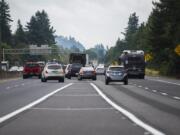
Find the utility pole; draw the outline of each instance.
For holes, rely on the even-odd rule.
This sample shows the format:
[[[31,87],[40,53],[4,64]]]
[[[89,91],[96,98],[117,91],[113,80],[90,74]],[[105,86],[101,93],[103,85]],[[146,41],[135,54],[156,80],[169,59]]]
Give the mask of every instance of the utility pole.
[[[4,48],[3,49],[3,61],[5,61],[5,57]]]

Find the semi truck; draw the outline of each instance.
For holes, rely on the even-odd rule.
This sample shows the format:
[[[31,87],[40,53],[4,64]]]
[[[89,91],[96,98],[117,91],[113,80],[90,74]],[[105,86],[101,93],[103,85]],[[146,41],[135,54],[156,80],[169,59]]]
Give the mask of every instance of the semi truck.
[[[142,79],[144,79],[145,73],[145,62],[144,51],[142,50],[124,50],[120,57],[119,56],[119,61],[123,66],[124,64],[125,70],[126,68],[128,72],[128,76],[136,76]]]
[[[83,65],[84,67],[87,63],[88,65],[89,58],[87,54],[83,53],[70,53],[69,59],[69,63],[71,64],[75,63],[79,63]]]

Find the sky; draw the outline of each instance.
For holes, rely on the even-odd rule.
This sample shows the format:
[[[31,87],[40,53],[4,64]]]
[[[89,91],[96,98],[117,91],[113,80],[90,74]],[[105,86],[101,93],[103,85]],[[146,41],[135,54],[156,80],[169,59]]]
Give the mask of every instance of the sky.
[[[104,45],[109,47],[114,46],[118,38],[118,37],[123,38],[122,34],[127,26],[129,16],[134,12],[139,16],[139,22],[146,22],[151,12],[153,7],[152,0],[6,0],[10,7],[10,13],[13,20],[11,27],[13,32],[17,27],[17,20],[20,19],[22,24],[25,26],[35,12],[45,10],[49,17],[51,24],[56,31],[55,35],[70,36],[75,37],[75,39],[82,43],[87,49],[93,47],[94,45],[102,43]]]

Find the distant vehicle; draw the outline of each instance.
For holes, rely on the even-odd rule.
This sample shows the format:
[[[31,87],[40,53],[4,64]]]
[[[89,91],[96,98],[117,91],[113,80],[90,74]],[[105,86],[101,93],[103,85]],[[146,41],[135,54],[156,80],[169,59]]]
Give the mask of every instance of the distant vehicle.
[[[9,67],[9,62],[7,61],[1,61],[1,70],[6,71],[8,71]]]
[[[18,67],[18,71],[17,69],[18,72],[23,72],[24,67],[22,66]]]
[[[28,62],[24,65],[23,74],[23,79],[25,79],[31,76],[39,76],[37,77],[41,78],[41,74],[42,70],[41,66],[36,62]]]
[[[120,63],[124,65],[125,69],[129,70],[128,71],[128,76],[138,76],[140,78],[144,79],[145,73],[145,62],[144,51],[140,50],[124,50],[122,54],[119,58]]]
[[[69,64],[66,66],[65,73],[65,77],[69,79],[70,79],[71,66],[71,64]]]
[[[89,59],[87,54],[83,53],[71,53],[69,57],[69,62],[70,64],[77,63],[83,64],[81,65],[84,66],[87,64],[88,64],[88,59]]]
[[[45,66],[42,72],[41,82],[42,80],[42,82],[46,82],[48,80],[58,80],[60,82],[64,82],[64,72],[62,66],[59,64],[49,64]]]
[[[70,78],[73,77],[77,76],[81,68],[82,66],[83,68],[83,65],[79,63],[74,63],[69,65],[67,70],[66,72],[66,76],[68,79],[72,79]]]
[[[9,70],[10,72],[17,71],[18,71],[18,66],[12,66]]]
[[[96,69],[96,74],[99,75],[104,75],[105,73],[105,68],[103,67],[98,66]]]
[[[37,61],[37,62],[41,67],[43,69],[45,65],[45,61]]]
[[[129,84],[128,83],[128,76],[127,71],[124,67],[124,66],[119,65],[117,66],[109,66],[107,70],[106,69],[105,78],[105,84],[107,85],[111,82],[124,82],[125,85]]]
[[[87,79],[97,80],[96,79],[96,72],[92,66],[87,66],[89,67],[81,67],[81,68],[78,74],[78,80]]]

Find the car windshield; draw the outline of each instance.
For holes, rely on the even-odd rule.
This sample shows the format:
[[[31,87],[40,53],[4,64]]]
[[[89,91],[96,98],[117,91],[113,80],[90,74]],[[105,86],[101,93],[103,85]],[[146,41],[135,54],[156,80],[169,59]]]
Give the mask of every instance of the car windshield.
[[[61,69],[61,66],[59,65],[52,65],[48,66],[48,69]]]

